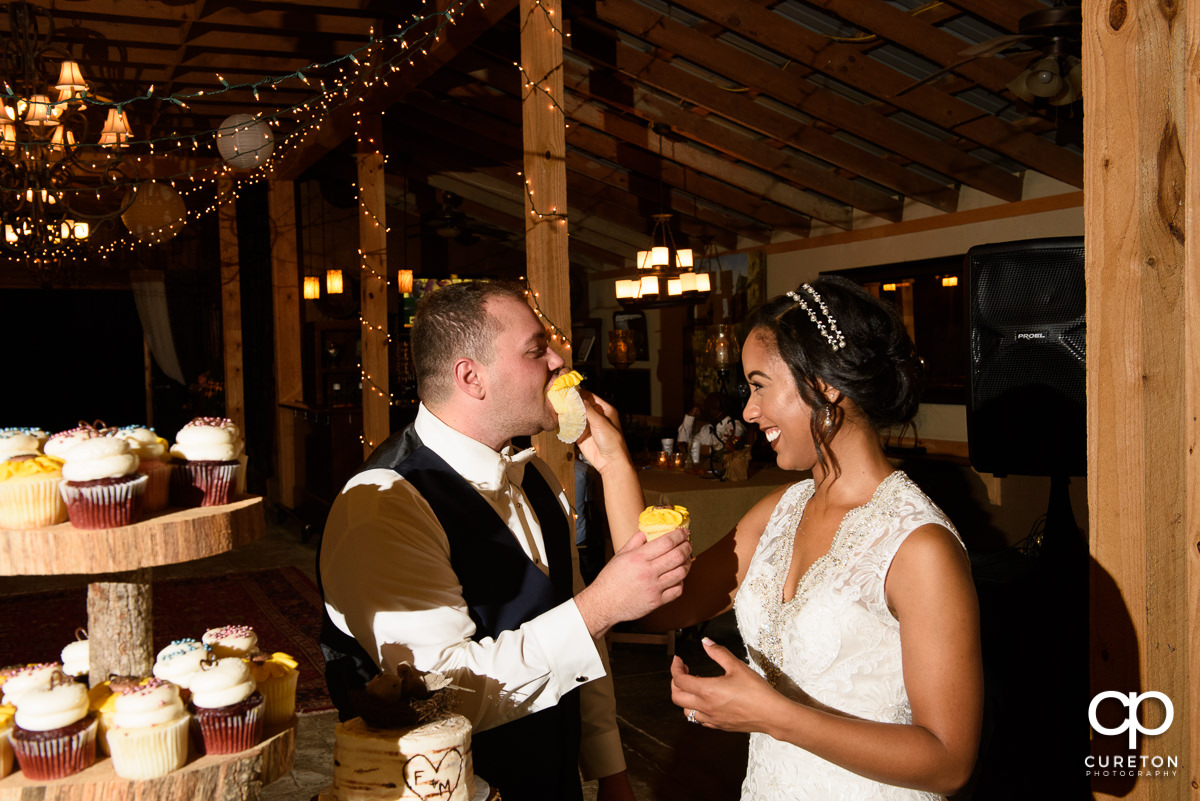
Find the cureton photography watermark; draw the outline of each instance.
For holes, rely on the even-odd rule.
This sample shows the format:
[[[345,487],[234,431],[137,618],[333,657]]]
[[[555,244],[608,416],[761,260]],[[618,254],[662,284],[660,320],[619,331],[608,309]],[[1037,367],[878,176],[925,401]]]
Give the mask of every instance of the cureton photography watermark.
[[[1157,691],[1123,693],[1115,691],[1105,691],[1094,696],[1089,706],[1088,717],[1093,730],[1101,735],[1115,736],[1127,733],[1128,754],[1090,754],[1085,757],[1086,776],[1093,777],[1178,777],[1178,755],[1164,755],[1156,753],[1138,754],[1139,736],[1152,737],[1165,733],[1170,727],[1174,718],[1174,707],[1168,695]],[[1152,728],[1143,725],[1138,709],[1148,700],[1155,700],[1162,704],[1164,715],[1162,723]],[[1101,722],[1099,708],[1104,701],[1123,705],[1119,724],[1110,727]]]

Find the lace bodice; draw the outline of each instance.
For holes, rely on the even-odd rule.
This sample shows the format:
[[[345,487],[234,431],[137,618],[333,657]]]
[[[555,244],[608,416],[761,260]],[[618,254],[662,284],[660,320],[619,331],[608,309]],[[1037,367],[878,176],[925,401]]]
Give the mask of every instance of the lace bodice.
[[[869,502],[848,512],[836,532],[829,550],[802,575],[792,600],[782,601],[799,520],[815,488],[811,479],[789,487],[775,509],[759,543],[735,603],[735,613],[751,666],[786,696],[869,720],[911,724],[912,714],[902,674],[899,624],[889,610],[883,586],[893,558],[910,531],[933,522],[955,531],[946,516],[899,470],[882,481]],[[756,732],[750,736],[748,773],[742,788],[742,800],[805,799],[898,801],[937,799],[941,796],[882,784],[859,776],[795,746]]]

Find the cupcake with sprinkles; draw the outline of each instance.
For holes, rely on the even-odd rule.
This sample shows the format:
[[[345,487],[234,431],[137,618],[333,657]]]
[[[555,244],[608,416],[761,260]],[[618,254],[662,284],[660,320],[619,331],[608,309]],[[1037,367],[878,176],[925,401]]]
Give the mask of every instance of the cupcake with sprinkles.
[[[181,700],[178,686],[160,679],[149,679],[141,684],[119,687],[115,693],[115,711],[107,736],[114,772],[123,779],[140,780],[161,777],[183,766],[187,760],[188,748],[189,716]]]
[[[142,514],[142,502],[148,478],[137,472],[139,461],[127,441],[111,436],[101,436],[83,440],[65,451],[62,472],[64,480],[59,486],[72,526],[83,529],[105,529],[129,525],[138,521]]]
[[[107,430],[102,422],[97,421],[99,426],[81,421],[78,426],[51,434],[43,445],[42,452],[46,455],[65,460],[65,454],[71,449],[83,441],[103,436],[103,432]]]
[[[244,449],[244,442],[238,427],[228,418],[198,417],[189,422],[178,433],[169,453],[177,462],[171,478],[170,502],[176,506],[187,507],[224,505],[236,496],[237,478]]]
[[[43,444],[47,438],[47,433],[40,429],[26,428],[2,428],[0,432],[0,462],[16,457],[27,458],[39,455]]]
[[[201,732],[204,751],[209,754],[227,754],[242,751],[258,743],[262,739],[264,698],[260,693],[245,661],[240,658],[228,657],[205,664],[191,682],[193,714]]]
[[[0,702],[6,705],[19,706],[20,700],[28,692],[49,688],[55,675],[61,673],[62,664],[52,662],[50,663],[33,663],[6,667],[0,670]]]
[[[202,664],[212,659],[212,652],[209,646],[193,638],[184,638],[173,641],[158,652],[152,671],[154,677],[168,681],[186,690],[190,689],[192,679],[199,674]]]
[[[166,440],[155,433],[151,428],[136,426],[127,426],[115,430],[113,436],[128,441],[131,449],[139,458],[138,472],[147,476],[148,480],[143,501],[145,511],[154,512],[165,508],[169,501],[169,481],[172,468]]]
[[[214,656],[218,658],[232,657],[247,658],[259,653],[257,635],[252,627],[244,625],[229,625],[223,627],[208,629],[202,636],[202,642],[210,647]]]
[[[58,671],[52,678],[49,687],[32,689],[20,696],[14,717],[15,725],[10,738],[17,762],[26,778],[39,782],[62,778],[83,770],[95,763],[97,722],[90,713],[86,688]]]

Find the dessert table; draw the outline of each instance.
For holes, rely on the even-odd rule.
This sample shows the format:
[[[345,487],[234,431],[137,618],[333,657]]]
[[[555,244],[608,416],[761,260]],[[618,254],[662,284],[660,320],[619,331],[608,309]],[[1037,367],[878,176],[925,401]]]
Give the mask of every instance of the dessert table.
[[[774,489],[809,477],[809,473],[784,470],[774,465],[751,465],[747,481],[724,481],[677,469],[665,469],[653,466],[640,470],[639,476],[646,505],[679,505],[688,508],[691,519],[690,530],[694,552],[699,553],[719,540],[732,529],[745,512]]]
[[[182,509],[168,508],[129,526],[98,530],[77,529],[68,523],[32,530],[0,530],[0,576],[84,574],[95,578],[88,585],[87,615],[89,647],[89,681],[93,686],[111,675],[150,676],[156,653],[152,639],[151,567],[189,561],[223,553],[260,538],[266,532],[262,497],[245,497],[221,506]],[[174,801],[178,799],[230,799],[254,801],[263,787],[291,770],[295,754],[295,720],[283,727],[268,728],[261,743],[237,754],[192,756],[184,767],[158,779],[131,781],[115,775],[109,758],[99,758],[92,767],[62,779],[44,783],[27,780],[20,771],[0,779],[0,801],[134,801]]]

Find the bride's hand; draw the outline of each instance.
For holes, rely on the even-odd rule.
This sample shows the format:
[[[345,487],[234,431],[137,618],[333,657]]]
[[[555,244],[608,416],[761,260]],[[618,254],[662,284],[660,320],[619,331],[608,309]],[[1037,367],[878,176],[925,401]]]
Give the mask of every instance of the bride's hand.
[[[724,671],[724,675],[713,677],[692,676],[680,657],[674,657],[671,667],[671,700],[683,709],[685,716],[693,722],[726,731],[753,732],[765,731],[766,720],[764,715],[772,700],[779,697],[775,690],[743,661],[726,649],[706,637],[702,641],[706,653]]]

